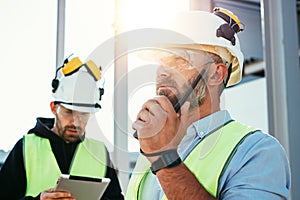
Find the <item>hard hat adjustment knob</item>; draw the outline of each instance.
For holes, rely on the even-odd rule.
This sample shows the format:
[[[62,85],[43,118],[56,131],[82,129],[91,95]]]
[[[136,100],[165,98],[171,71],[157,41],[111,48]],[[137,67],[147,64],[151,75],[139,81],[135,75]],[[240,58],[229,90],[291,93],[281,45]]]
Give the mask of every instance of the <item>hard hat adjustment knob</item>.
[[[223,24],[217,29],[216,34],[217,37],[222,37],[230,41],[231,41],[232,45],[235,45],[235,39],[234,34],[235,36],[235,31],[231,28],[229,24]]]

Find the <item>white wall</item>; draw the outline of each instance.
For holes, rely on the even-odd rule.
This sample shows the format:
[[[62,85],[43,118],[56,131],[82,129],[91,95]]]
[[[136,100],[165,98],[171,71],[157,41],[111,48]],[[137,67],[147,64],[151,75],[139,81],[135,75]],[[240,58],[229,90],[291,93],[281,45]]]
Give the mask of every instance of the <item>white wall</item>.
[[[266,85],[266,77],[260,78],[237,85],[231,88],[226,89],[222,97],[222,108],[229,110],[233,118],[239,121],[263,130],[264,132],[268,132],[267,94]]]
[[[49,103],[52,99],[51,94],[51,82],[55,73],[56,21],[56,12],[57,2],[52,0],[25,0],[16,0],[12,1],[1,1],[0,6],[0,21],[1,27],[0,38],[1,72],[0,85],[1,97],[0,104],[1,116],[0,149],[10,150],[18,140],[31,128],[35,125],[37,116],[52,116]]]

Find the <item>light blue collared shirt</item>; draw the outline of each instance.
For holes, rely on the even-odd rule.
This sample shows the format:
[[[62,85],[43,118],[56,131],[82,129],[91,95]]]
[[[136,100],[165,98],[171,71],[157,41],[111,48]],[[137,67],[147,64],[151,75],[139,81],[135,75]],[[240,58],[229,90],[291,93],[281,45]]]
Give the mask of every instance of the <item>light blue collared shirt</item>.
[[[288,199],[290,192],[291,181],[290,178],[290,170],[288,160],[285,151],[279,142],[273,136],[257,131],[247,137],[239,146],[234,156],[219,181],[219,191],[220,199],[225,200],[245,200],[250,199],[279,200]],[[222,126],[232,119],[228,111],[222,110],[197,121],[190,125],[185,136],[178,147],[178,152],[182,160],[184,160],[194,147],[196,145],[206,136]],[[160,185],[156,176],[151,173],[149,173],[145,181],[142,193],[142,200],[151,200],[155,199],[159,200],[163,197],[164,193]]]

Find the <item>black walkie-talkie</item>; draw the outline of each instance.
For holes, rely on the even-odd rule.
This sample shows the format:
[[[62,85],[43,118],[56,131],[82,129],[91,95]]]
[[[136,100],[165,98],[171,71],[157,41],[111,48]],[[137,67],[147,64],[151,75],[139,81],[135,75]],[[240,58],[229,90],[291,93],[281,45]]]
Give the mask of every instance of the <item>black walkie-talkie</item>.
[[[199,72],[199,74],[196,78],[191,85],[191,87],[188,87],[188,88],[183,97],[174,105],[174,109],[176,113],[178,113],[181,107],[185,102],[196,86],[201,79],[202,79],[204,74],[206,70],[204,69],[203,68],[200,74]],[[135,131],[133,135],[134,137],[134,138],[138,139],[137,131]]]

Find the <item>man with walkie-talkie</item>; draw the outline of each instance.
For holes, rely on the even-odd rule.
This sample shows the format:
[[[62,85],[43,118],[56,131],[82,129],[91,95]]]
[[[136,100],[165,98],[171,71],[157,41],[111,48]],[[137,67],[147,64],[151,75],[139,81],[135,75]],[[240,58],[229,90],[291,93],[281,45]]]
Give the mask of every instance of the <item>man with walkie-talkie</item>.
[[[239,18],[229,11],[221,8],[216,8],[213,13],[194,11],[182,14],[175,20],[177,24],[173,30],[191,38],[191,43],[180,43],[176,41],[165,45],[162,53],[157,52],[152,54],[158,63],[156,88],[157,96],[144,103],[132,127],[136,130],[135,136],[139,141],[141,154],[133,171],[126,195],[127,199],[138,199],[147,200],[160,199],[191,199],[204,200],[213,199],[232,200],[259,199],[270,200],[288,199],[290,192],[290,169],[287,157],[283,148],[275,138],[255,128],[243,124],[231,118],[229,112],[220,108],[220,97],[225,88],[236,84],[242,79],[243,57],[237,35],[243,28]]]

